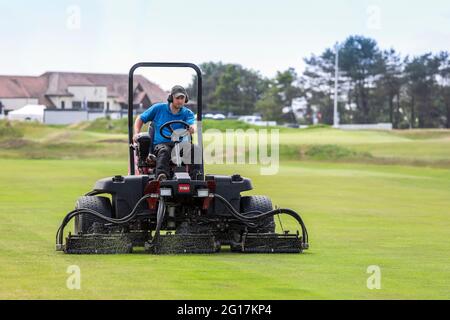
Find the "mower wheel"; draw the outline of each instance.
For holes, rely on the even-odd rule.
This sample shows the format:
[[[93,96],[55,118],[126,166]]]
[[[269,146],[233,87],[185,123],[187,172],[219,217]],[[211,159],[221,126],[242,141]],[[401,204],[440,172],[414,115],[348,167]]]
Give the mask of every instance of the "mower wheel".
[[[78,199],[76,205],[76,209],[83,209],[81,208],[90,209],[96,211],[107,217],[112,218],[112,208],[111,203],[109,198],[100,196],[83,196]],[[79,234],[80,232],[84,234],[92,233],[92,228],[95,222],[102,223],[106,222],[89,214],[82,214],[75,217],[75,234]]]
[[[243,196],[240,203],[241,207],[241,212],[244,216],[246,212],[256,211],[265,212],[273,210],[272,201],[266,196]],[[274,217],[272,216],[264,219],[260,224],[259,228],[255,229],[249,228],[248,232],[255,233],[275,233],[275,224]],[[250,216],[258,215],[256,214],[251,214]]]

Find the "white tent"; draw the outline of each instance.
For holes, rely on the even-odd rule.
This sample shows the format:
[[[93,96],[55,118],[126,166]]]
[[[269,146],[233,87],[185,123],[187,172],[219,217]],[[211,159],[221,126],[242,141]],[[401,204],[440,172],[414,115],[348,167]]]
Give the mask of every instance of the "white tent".
[[[44,120],[44,111],[47,107],[43,105],[26,105],[26,106],[8,113],[8,119],[10,120],[31,121],[38,121],[42,123]]]

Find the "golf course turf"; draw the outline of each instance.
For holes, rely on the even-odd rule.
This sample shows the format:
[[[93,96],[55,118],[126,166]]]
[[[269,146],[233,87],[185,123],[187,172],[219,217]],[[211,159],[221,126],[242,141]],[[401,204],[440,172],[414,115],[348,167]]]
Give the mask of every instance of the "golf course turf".
[[[95,149],[94,157],[68,160],[46,159],[44,152],[39,159],[26,159],[21,156],[25,149],[4,148],[0,153],[0,207],[0,299],[283,299],[450,299],[450,169],[447,165],[449,140],[447,135],[427,139],[380,132],[376,141],[366,143],[356,132],[337,134],[331,128],[288,133],[281,143],[320,144],[327,141],[325,133],[329,133],[331,143],[382,156],[398,159],[398,163],[387,164],[369,159],[367,163],[362,160],[317,161],[309,159],[282,159],[278,175],[262,177],[256,165],[207,165],[207,173],[228,174],[239,173],[252,179],[254,190],[248,194],[269,195],[275,205],[294,209],[302,214],[310,235],[310,249],[303,254],[236,254],[226,250],[214,255],[149,255],[140,251],[127,255],[65,255],[55,251],[55,233],[65,213],[73,209],[77,198],[90,190],[97,179],[127,173],[126,157],[101,157]],[[66,285],[68,277],[67,268],[72,265],[80,266],[81,290],[69,290]],[[371,265],[379,266],[381,273],[381,289],[368,289],[366,283],[369,276],[367,269]],[[23,138],[43,142],[49,134],[60,138],[63,128],[47,128],[45,134],[26,134]],[[106,139],[107,135],[81,132],[73,135],[76,143],[84,143],[84,133],[93,139]],[[285,230],[297,230],[294,221],[290,217],[280,217]],[[432,164],[409,165],[404,159],[414,160],[414,153]],[[426,155],[414,148],[416,143],[430,145]],[[364,133],[368,142],[378,133]],[[77,150],[64,149],[66,153],[77,154]],[[350,136],[356,136],[358,141],[351,141]],[[124,139],[116,135],[111,139]],[[312,136],[306,139],[302,133]]]

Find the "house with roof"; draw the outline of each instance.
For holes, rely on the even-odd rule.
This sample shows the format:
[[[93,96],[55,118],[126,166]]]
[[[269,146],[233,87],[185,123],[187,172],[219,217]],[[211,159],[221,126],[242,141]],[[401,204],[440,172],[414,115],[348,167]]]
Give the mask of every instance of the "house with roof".
[[[0,76],[0,111],[5,113],[22,108],[27,105],[44,105],[49,110],[80,110],[110,112],[119,112],[128,108],[128,74],[107,74],[60,72],[47,72],[39,76]],[[136,75],[134,83],[134,99],[133,104],[135,109],[142,110],[154,103],[167,100],[167,93],[161,87],[140,75]]]

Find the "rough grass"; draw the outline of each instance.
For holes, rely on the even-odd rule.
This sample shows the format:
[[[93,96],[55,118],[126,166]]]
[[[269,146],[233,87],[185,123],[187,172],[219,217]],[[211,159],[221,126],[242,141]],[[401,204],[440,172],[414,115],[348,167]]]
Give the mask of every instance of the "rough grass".
[[[11,122],[1,120],[0,123],[0,139],[4,140],[5,139],[10,139],[19,138],[23,136],[23,132],[18,128],[14,126]]]
[[[371,157],[370,153],[360,153],[351,149],[337,145],[313,145],[306,151],[305,155],[312,159],[319,160],[335,160],[352,158],[359,157]]]
[[[450,130],[367,131],[344,131],[322,126],[309,129],[272,128],[280,131],[280,160],[307,160],[339,162],[394,164],[441,167],[450,168]],[[126,119],[111,121],[115,125],[121,124],[121,128],[112,129],[111,133],[103,126],[109,119],[98,119],[97,121],[70,126],[46,126],[36,123],[25,123],[0,121],[0,158],[61,159],[84,159],[89,158],[124,159],[127,155],[127,135],[122,133],[114,133],[126,130]],[[214,135],[207,131],[213,127],[222,131],[226,129],[237,129],[237,126],[249,126],[244,123],[230,120],[219,121],[205,120],[206,133],[204,137],[205,147],[211,142]],[[240,134],[235,134],[236,144],[245,143],[249,145],[255,142],[253,135],[248,133],[245,138]],[[245,131],[253,127],[240,128]]]
[[[208,172],[229,174],[239,172],[253,179],[255,190],[250,193],[270,195],[276,205],[295,209],[301,213],[309,229],[311,250],[301,255],[246,255],[224,252],[216,255],[164,256],[151,256],[144,254],[109,256],[70,256],[54,252],[55,231],[65,212],[73,208],[77,197],[90,190],[97,179],[118,174],[126,174],[127,161],[83,160],[17,160],[0,160],[0,240],[0,299],[249,299],[448,299],[450,282],[450,245],[448,241],[450,196],[450,170],[446,169],[317,162],[283,162],[277,176],[261,176],[257,166],[208,166]],[[366,286],[368,265],[379,265],[382,273],[381,290],[369,290]],[[81,267],[81,290],[70,290],[66,288],[67,269],[71,264]],[[295,230],[295,225],[289,217],[281,219],[285,229]]]
[[[399,136],[408,138],[409,139],[425,140],[432,139],[450,139],[450,130],[440,129],[430,129],[428,130],[394,130],[393,133]]]
[[[121,133],[126,134],[128,130],[128,121],[126,117],[121,119],[113,120],[109,118],[100,118],[93,121],[88,122],[84,122],[77,124],[71,126],[72,129],[78,129],[88,131],[98,132],[105,133]],[[204,130],[213,129],[225,132],[228,129],[255,129],[262,128],[257,126],[246,123],[241,121],[225,119],[226,120],[216,120],[206,119],[202,121]]]
[[[77,129],[87,131],[99,132],[104,133],[121,133],[126,134],[128,129],[128,121],[126,117],[115,120],[108,118],[99,118],[93,121],[84,122],[76,124],[70,126],[71,129]]]

